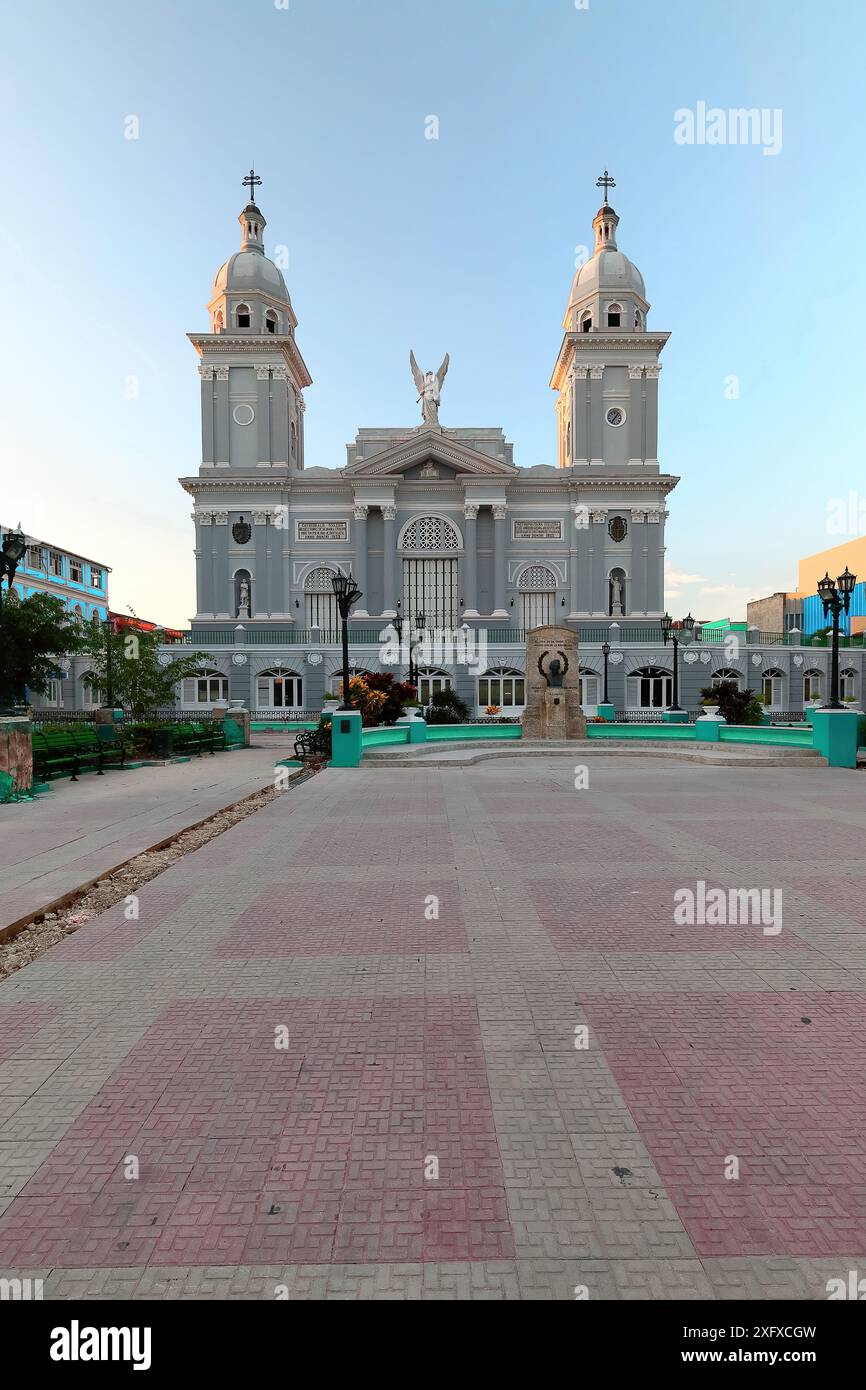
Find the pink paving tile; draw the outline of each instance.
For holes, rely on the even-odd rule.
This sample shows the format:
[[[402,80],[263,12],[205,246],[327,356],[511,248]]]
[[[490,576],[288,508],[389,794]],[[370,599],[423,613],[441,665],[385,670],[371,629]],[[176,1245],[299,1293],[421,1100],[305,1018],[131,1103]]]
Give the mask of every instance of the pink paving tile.
[[[380,862],[387,849],[388,861],[395,864],[416,862],[424,866],[437,862],[453,863],[454,851],[448,823],[443,817],[422,820],[415,818],[408,820],[395,817],[392,829],[385,830],[382,825],[371,825],[366,821],[357,825],[328,822],[311,831],[286,857],[286,862],[294,866],[308,863],[346,867],[363,867]]]
[[[361,885],[338,882],[299,885],[274,882],[271,888],[259,894],[237,920],[230,932],[216,944],[215,955],[226,958],[349,955],[430,954],[469,951],[459,896],[459,888],[456,882],[411,881],[402,876],[400,880]],[[438,917],[429,921],[424,912],[430,894],[438,897]]]
[[[866,1256],[866,996],[841,993],[695,995],[665,994],[594,995],[582,999],[590,1024],[662,1180],[700,1256]],[[731,1154],[740,1160],[739,1180],[724,1179],[724,1164]]]
[[[612,830],[611,818],[588,817],[577,819],[572,817],[552,818],[544,825],[528,820],[516,831],[513,819],[505,818],[493,822],[503,850],[512,861],[522,865],[538,863],[574,864],[593,860],[608,865],[613,857],[624,862],[656,862],[659,856],[658,846],[629,827],[623,826],[621,835]]]
[[[806,856],[810,862],[861,861],[863,846],[863,832],[861,827],[838,820],[812,818],[806,826],[784,819],[756,817],[751,814],[725,818],[704,813],[681,821],[675,828],[697,842],[705,844],[717,853],[730,854],[753,860],[801,860]]]
[[[127,920],[125,902],[121,902],[99,915],[52,948],[47,957],[53,962],[68,960],[82,963],[114,961],[136,946],[169,918],[174,910],[189,898],[197,885],[190,883],[176,883],[171,885],[144,885],[139,891],[139,916],[137,920]]]
[[[680,924],[674,921],[677,889],[689,888],[696,893],[696,881],[679,872],[649,879],[643,876],[633,887],[625,878],[617,882],[547,877],[529,880],[527,884],[534,908],[554,948],[562,953],[591,950],[609,954],[626,951],[712,951],[742,949],[805,949],[805,944],[785,922],[785,897],[782,893],[782,931],[776,935],[764,935],[762,924]],[[727,886],[706,878],[706,891]],[[773,898],[766,899],[772,910]]]
[[[32,1003],[0,1003],[0,1063],[14,1056],[46,1024],[60,1011],[60,1006],[52,1004]]]
[[[835,918],[839,913],[861,926],[866,926],[866,875],[841,871],[833,875],[822,873],[805,875],[797,873],[789,875],[789,883],[816,905],[811,914],[814,925],[821,925],[828,916]]]
[[[0,1219],[0,1266],[43,1265],[208,1264],[501,1258],[514,1254],[475,1000],[467,996],[427,998],[184,1002],[166,1009],[97,1094]],[[429,1154],[440,1160],[439,1181],[426,1181],[423,1167]],[[288,1028],[288,1048],[275,1048],[275,1028]],[[125,1176],[131,1155],[140,1165],[137,1179]]]

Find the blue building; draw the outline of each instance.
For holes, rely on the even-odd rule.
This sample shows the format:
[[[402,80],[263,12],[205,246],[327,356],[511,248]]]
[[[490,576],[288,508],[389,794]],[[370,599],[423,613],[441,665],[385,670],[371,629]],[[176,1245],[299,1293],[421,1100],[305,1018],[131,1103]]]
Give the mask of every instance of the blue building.
[[[77,622],[106,621],[109,613],[108,592],[109,567],[50,542],[27,535],[27,551],[18,566],[12,586],[22,600],[43,592],[57,599]],[[59,657],[56,674],[45,696],[33,696],[34,708],[88,708],[98,703],[96,690],[88,679],[89,671],[78,669],[82,660]],[[0,524],[0,540],[12,527]]]

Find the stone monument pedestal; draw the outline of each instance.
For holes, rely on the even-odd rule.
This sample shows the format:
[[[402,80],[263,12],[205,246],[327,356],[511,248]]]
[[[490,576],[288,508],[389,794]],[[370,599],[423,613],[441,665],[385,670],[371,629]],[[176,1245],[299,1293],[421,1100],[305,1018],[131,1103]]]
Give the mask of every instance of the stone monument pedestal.
[[[576,633],[568,628],[551,625],[532,629],[527,635],[527,700],[522,722],[522,734],[525,739],[548,739],[559,740],[586,738],[586,721],[580,702],[578,645]]]

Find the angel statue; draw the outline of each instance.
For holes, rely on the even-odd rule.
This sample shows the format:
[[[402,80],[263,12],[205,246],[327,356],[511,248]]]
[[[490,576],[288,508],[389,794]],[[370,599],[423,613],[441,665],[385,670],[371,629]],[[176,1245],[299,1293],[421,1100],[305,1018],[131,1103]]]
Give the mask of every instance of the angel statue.
[[[422,414],[424,426],[439,426],[438,413],[441,389],[448,370],[450,357],[447,353],[439,370],[435,374],[430,371],[423,373],[419,367],[412,351],[410,351],[410,364],[414,380],[419,394],[418,399],[422,404]]]

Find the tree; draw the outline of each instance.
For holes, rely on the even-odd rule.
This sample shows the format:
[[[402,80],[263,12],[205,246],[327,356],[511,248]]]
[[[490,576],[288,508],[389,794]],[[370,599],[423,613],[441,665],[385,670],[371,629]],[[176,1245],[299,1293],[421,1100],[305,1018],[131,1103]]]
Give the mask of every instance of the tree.
[[[45,693],[56,671],[58,657],[72,655],[83,649],[87,636],[78,624],[72,620],[60,601],[50,595],[37,593],[22,601],[13,588],[3,595],[0,610],[0,705],[11,705],[25,702],[27,689],[39,694]]]
[[[175,687],[179,681],[199,674],[203,661],[213,660],[207,652],[200,651],[163,662],[159,658],[158,649],[162,641],[160,631],[150,632],[128,629],[117,632],[102,626],[91,629],[86,648],[93,658],[92,669],[100,689],[111,693],[112,701],[129,709],[135,720],[145,719],[155,708],[175,704]]]

